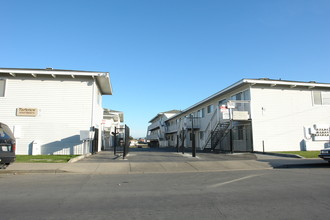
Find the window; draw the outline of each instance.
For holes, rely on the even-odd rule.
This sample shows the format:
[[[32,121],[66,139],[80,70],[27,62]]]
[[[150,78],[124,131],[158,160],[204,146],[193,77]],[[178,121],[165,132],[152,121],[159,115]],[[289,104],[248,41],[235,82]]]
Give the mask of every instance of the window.
[[[243,94],[241,91],[240,93],[236,94],[234,100],[242,100]]]
[[[219,106],[226,105],[227,104],[227,100],[226,99],[222,99],[224,100],[219,101]]]
[[[251,100],[250,91],[251,90],[247,90],[243,91],[243,100]]]
[[[4,97],[5,93],[5,80],[0,79],[0,97]]]
[[[245,91],[238,93],[237,94],[232,96],[231,99],[232,100],[250,100],[250,92],[249,90],[245,90]]]
[[[201,116],[202,118],[205,117],[205,108],[204,108],[200,110],[201,112]]]
[[[313,94],[313,100],[315,105],[321,105],[322,104],[321,91],[314,91]]]
[[[313,101],[314,105],[330,105],[330,92],[314,91],[313,92]]]
[[[209,105],[208,107],[207,105],[207,113],[212,113],[214,109],[214,106],[213,105]]]

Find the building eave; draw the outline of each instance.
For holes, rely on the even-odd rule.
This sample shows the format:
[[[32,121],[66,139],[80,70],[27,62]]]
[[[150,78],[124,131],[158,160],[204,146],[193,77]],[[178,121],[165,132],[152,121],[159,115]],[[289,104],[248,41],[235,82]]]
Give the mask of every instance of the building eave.
[[[119,111],[107,109],[104,108],[103,117],[106,118],[111,118],[116,117],[120,119],[120,122],[124,122],[124,113],[121,111]]]
[[[19,75],[26,74],[30,75],[36,78],[39,76],[45,76],[53,78],[56,78],[56,76],[69,76],[73,78],[77,77],[78,76],[85,76],[94,78],[99,88],[102,95],[112,95],[112,88],[110,78],[110,74],[107,72],[82,71],[76,70],[64,70],[48,68],[44,69],[31,69],[9,68],[0,68],[0,73],[6,73],[13,77],[18,77]]]
[[[239,86],[240,86],[245,83],[243,78],[242,80],[241,80],[222,90],[210,96],[205,99],[201,100],[203,101],[198,102],[195,104],[185,109],[180,113],[173,116],[166,120],[167,121],[171,120],[185,114],[191,110],[203,104],[204,103],[209,101],[220,95],[225,93]]]
[[[290,88],[301,87],[314,88],[318,87],[323,88],[330,88],[330,84],[328,83],[319,83],[311,81],[312,82],[305,82],[293,81],[281,80],[263,79],[244,79],[242,80],[246,83],[252,84],[269,85],[272,87],[281,86],[289,86]]]
[[[280,80],[264,79],[266,78],[262,79],[243,79],[235,83],[216,93],[191,106],[186,109],[185,109],[180,113],[169,118],[165,121],[169,121],[179,117],[186,114],[188,112],[197,107],[202,105],[207,102],[213,99],[230,91],[238,88],[244,85],[248,84],[252,86],[257,85],[269,85],[269,87],[284,86],[288,86],[289,88],[304,87],[309,89],[322,88],[329,88],[330,90],[330,83],[305,82],[294,81]]]
[[[163,113],[158,113],[156,116],[151,119],[148,123],[152,123],[159,117],[165,114]]]
[[[149,121],[149,123],[153,123],[156,119],[167,114],[175,114],[175,115],[181,112],[181,110],[169,110],[171,111],[161,112],[159,113]]]

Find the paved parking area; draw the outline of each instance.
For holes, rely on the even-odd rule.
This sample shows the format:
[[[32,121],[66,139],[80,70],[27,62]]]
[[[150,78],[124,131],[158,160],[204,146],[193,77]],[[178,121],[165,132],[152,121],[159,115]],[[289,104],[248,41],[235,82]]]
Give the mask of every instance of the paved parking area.
[[[201,152],[197,152],[195,158],[191,156],[193,155],[188,151],[183,154],[182,152],[178,152],[173,148],[131,148],[130,151],[125,160],[122,159],[122,156],[115,156],[113,151],[103,151],[85,158],[76,163],[96,163],[123,162],[127,161],[132,162],[180,162],[203,161],[217,161],[240,160],[255,160],[258,158],[254,155],[256,154],[248,153],[220,154]],[[120,152],[118,155],[122,155]]]

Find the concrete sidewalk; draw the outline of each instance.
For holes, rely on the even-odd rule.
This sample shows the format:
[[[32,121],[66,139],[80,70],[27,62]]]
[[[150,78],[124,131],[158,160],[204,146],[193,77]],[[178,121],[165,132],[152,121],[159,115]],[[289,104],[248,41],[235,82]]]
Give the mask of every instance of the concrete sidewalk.
[[[9,173],[17,174],[26,173],[52,173],[57,174],[64,173],[87,174],[130,174],[153,173],[167,173],[190,172],[209,172],[235,170],[248,170],[271,169],[273,168],[267,163],[250,160],[241,160],[237,161],[201,161],[179,162],[132,162],[128,161],[120,163],[115,162],[103,163],[61,163],[57,164],[45,163],[15,163],[11,165],[5,170],[0,170],[0,174]]]
[[[188,172],[209,172],[233,170],[244,170],[267,169],[273,168],[266,162],[259,162],[254,154],[223,154],[199,153],[194,159],[188,151],[185,154],[174,152],[173,149],[134,149],[128,154],[127,159],[123,160],[122,157],[115,156],[112,151],[103,151],[93,155],[81,156],[74,160],[74,163],[14,163],[5,170],[0,170],[0,174],[3,173],[55,173],[98,174],[126,174],[149,173],[165,173]]]
[[[58,174],[62,173],[81,174],[130,174],[153,173],[168,173],[191,172],[214,172],[240,170],[254,170],[280,168],[301,168],[305,166],[310,166],[315,168],[329,166],[323,160],[314,159],[287,158],[271,155],[247,153],[249,154],[222,154],[200,153],[194,158],[188,153],[184,154],[168,151],[134,151],[129,154],[125,160],[118,156],[114,156],[112,152],[104,151],[93,155],[89,155],[85,158],[81,156],[79,161],[75,161],[75,163],[13,163],[5,170],[0,170],[0,174],[46,173]]]

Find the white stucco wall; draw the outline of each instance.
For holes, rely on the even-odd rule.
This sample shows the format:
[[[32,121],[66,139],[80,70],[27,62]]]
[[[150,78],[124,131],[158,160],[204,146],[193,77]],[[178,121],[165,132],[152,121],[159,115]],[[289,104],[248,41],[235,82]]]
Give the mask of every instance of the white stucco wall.
[[[286,87],[287,88],[271,87],[253,87],[251,90],[251,109],[253,133],[253,145],[255,151],[263,151],[263,142],[265,151],[296,151],[304,149],[305,146],[307,150],[318,150],[323,148],[327,141],[318,141],[306,140],[304,133],[304,127],[310,127],[316,124],[330,124],[330,105],[313,105],[312,90],[308,89],[307,87],[298,89]]]
[[[98,89],[92,78],[64,78],[58,77],[54,78],[46,77],[39,77],[35,78],[31,77],[21,78],[8,77],[6,81],[6,92],[5,97],[0,97],[1,108],[0,112],[1,118],[1,122],[8,124],[11,128],[18,127],[21,133],[17,139],[17,154],[31,154],[31,148],[33,140],[38,140],[41,145],[41,154],[81,154],[81,142],[79,138],[80,130],[89,130],[91,126],[99,126],[103,116],[102,102],[97,103],[97,97],[96,92]],[[37,117],[16,116],[16,108],[37,108],[39,112]]]
[[[102,138],[102,127],[101,123],[103,119],[103,118],[102,97],[98,88],[95,82],[91,82],[93,83],[92,88],[92,101],[91,101],[93,109],[92,110],[92,116],[91,123],[95,128],[99,129],[98,138],[98,151],[101,151],[102,143],[102,141],[100,141]]]
[[[163,113],[154,118],[154,119],[148,127],[148,132],[147,139],[151,140],[154,139],[158,139],[159,147],[168,147],[169,145],[168,139],[167,141],[166,138],[166,130],[165,121],[169,118],[175,115],[177,113]]]

